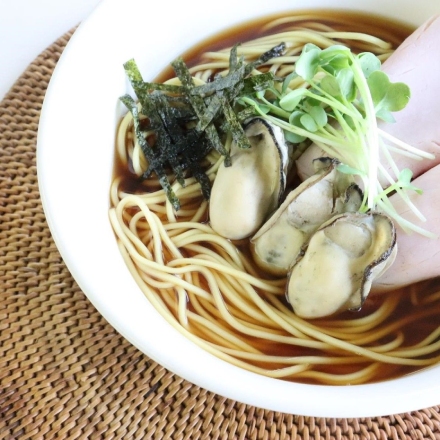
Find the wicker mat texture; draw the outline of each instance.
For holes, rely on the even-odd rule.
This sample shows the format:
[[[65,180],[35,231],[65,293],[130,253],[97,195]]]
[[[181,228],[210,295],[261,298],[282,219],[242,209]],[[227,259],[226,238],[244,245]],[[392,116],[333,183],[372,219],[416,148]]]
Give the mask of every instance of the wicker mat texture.
[[[414,412],[378,418],[346,419],[315,418],[267,411],[227,399],[201,389],[169,372],[137,350],[119,335],[97,312],[76,284],[60,257],[47,226],[40,201],[37,183],[35,155],[37,127],[44,94],[53,69],[72,32],[68,32],[40,55],[19,79],[0,104],[0,406],[0,439],[68,439],[263,439],[267,440],[316,439],[440,439],[440,406]]]

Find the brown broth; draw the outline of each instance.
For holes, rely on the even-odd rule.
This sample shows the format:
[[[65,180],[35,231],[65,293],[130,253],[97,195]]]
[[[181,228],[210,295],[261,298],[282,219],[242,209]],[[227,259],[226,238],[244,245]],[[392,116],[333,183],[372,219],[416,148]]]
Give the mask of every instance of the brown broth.
[[[304,15],[304,24],[313,21],[332,26],[340,30],[363,32],[369,33],[392,43],[393,47],[397,47],[413,30],[411,26],[376,15],[330,10],[323,10],[318,13],[314,11],[302,11],[300,15]],[[422,283],[417,287],[407,288],[402,296],[402,300],[396,310],[387,321],[391,323],[404,317],[420,315],[420,319],[414,320],[408,323],[403,330],[405,341],[405,346],[409,346],[422,340],[437,328],[440,323],[440,307],[438,303],[433,307],[414,304],[410,291],[415,289],[420,302],[430,292],[440,289],[440,280],[434,280],[428,283]],[[274,19],[287,15],[295,15],[300,13],[296,12],[275,15],[254,20],[226,30],[211,37],[186,51],[182,56],[190,67],[202,61],[201,54],[207,51],[212,51],[229,47],[239,42],[244,42],[280,30],[280,28],[273,28],[268,32],[264,31],[264,25]],[[272,344],[267,348],[267,344],[253,338],[242,336],[249,344],[270,354],[281,356],[314,355],[321,354],[316,350],[281,344]],[[130,170],[115,161],[114,175],[121,178],[121,187],[125,191],[135,193],[144,192],[146,187],[138,179],[134,177]],[[389,365],[382,364],[374,381],[389,379],[413,372],[419,369],[414,367]],[[381,302],[381,296],[376,296],[368,299],[362,310],[358,312],[345,312],[337,316],[337,320],[348,320],[363,316],[375,310]],[[357,366],[350,366],[327,365],[317,368],[332,374],[351,373]],[[173,73],[170,66],[162,72],[154,81],[162,82],[172,77]],[[250,256],[248,243],[242,242],[237,245],[241,251]],[[384,338],[380,343],[387,343],[395,334]],[[263,279],[269,276],[259,271]],[[388,295],[399,294],[401,292],[392,292]],[[260,367],[268,367],[261,363]]]
[[[389,343],[401,332],[405,341],[398,349],[409,347],[422,341],[438,328],[440,324],[440,305],[438,301],[433,305],[423,303],[429,295],[440,290],[440,278],[426,281],[394,291],[390,291],[385,295],[400,295],[399,304],[392,314],[381,323],[380,328],[396,323],[403,318],[408,321],[403,328],[399,328],[374,342],[371,346]],[[301,356],[322,356],[323,352],[321,350],[292,345],[271,342],[270,345],[265,341],[249,336],[240,334],[240,338],[257,349],[268,355],[288,357]],[[382,303],[385,294],[369,296],[360,311],[348,311],[340,313],[332,317],[312,320],[318,327],[320,323],[334,319],[340,321],[348,321],[364,317],[376,311]],[[385,381],[421,370],[425,367],[388,364],[382,363],[378,366],[378,371],[371,382]],[[331,364],[313,367],[315,371],[321,371],[331,374],[347,374],[355,372],[363,364],[345,365]],[[271,369],[282,368],[286,365],[273,363],[269,364],[254,362],[258,367]],[[237,248],[250,258],[249,246],[243,242]],[[254,269],[262,279],[270,277],[255,265]],[[304,383],[317,383],[311,380],[293,378],[294,381]],[[226,327],[235,332],[225,321],[221,323]],[[208,284],[203,284],[204,289],[208,291]],[[436,354],[440,359],[440,353],[438,349]],[[259,292],[261,296],[265,297],[264,292]],[[284,303],[288,305],[286,299]]]
[[[201,61],[201,54],[206,52],[219,50],[269,34],[279,31],[285,27],[280,25],[265,32],[264,26],[273,20],[288,16],[304,16],[304,20],[297,22],[306,24],[311,22],[315,22],[334,27],[342,31],[365,32],[383,39],[391,43],[396,48],[415,28],[397,20],[391,20],[380,15],[350,12],[339,10],[329,10],[323,9],[317,11],[307,10],[275,14],[255,19],[227,29],[208,38],[184,52],[182,56],[189,66],[193,66]],[[172,68],[168,67],[154,81],[162,83],[173,76]]]

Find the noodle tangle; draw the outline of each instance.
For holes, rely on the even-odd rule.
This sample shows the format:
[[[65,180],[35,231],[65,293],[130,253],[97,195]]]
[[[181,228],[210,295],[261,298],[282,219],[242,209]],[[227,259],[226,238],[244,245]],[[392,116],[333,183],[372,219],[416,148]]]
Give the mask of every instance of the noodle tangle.
[[[142,189],[132,193],[124,189],[121,176],[116,176],[110,190],[111,206],[109,216],[124,260],[143,293],[163,317],[174,327],[199,346],[218,357],[239,367],[270,377],[313,383],[335,384],[356,384],[374,381],[422,368],[440,362],[440,328],[430,328],[420,332],[421,338],[409,340],[405,327],[422,328],[428,318],[440,315],[440,292],[435,282],[431,281],[377,298],[361,312],[312,321],[307,321],[295,316],[285,300],[285,279],[270,278],[257,269],[248,250],[246,241],[234,243],[218,235],[210,228],[208,220],[208,203],[201,198],[200,187],[194,178],[186,178],[184,189],[176,182],[172,187],[181,203],[181,209],[176,213],[155,179],[149,179],[142,183]],[[389,42],[366,33],[350,32],[338,23],[331,26],[312,19],[309,15],[287,17],[269,22],[262,31],[263,35],[239,46],[237,53],[249,61],[282,41],[287,45],[287,53],[262,68],[284,77],[291,72],[304,44],[311,42],[323,48],[335,44],[347,44],[355,51],[372,51],[385,61],[398,42]],[[127,114],[120,123],[116,144],[117,161],[121,167],[131,167],[133,173],[139,177],[147,165],[133,131],[131,115]],[[199,63],[190,69],[197,81],[206,82],[213,75],[228,69],[229,51],[225,50],[205,53]],[[222,158],[211,152],[206,159],[210,167],[206,173],[212,183]],[[403,302],[416,311],[407,315],[399,312]],[[224,141],[228,148],[231,138]]]

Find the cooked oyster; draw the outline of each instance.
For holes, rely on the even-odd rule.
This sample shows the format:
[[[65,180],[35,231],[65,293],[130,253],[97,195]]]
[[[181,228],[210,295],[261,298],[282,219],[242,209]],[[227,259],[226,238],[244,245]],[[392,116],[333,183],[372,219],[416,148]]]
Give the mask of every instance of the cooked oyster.
[[[369,214],[353,213],[344,213],[331,219],[320,228],[311,238],[304,255],[298,258],[290,273],[287,288],[287,295],[296,315],[305,318],[317,318],[327,316],[339,311],[348,309],[353,310],[361,307],[369,293],[373,280],[383,274],[393,262],[397,251],[395,226],[389,217],[381,213],[374,212]]]
[[[211,227],[219,234],[230,239],[240,239],[250,236],[259,228],[270,213],[277,208],[286,185],[286,177],[289,160],[289,147],[284,138],[283,130],[261,118],[254,118],[245,124],[245,132],[251,143],[251,148],[246,149],[238,148],[233,141],[231,148],[231,156],[232,166],[228,167],[221,165],[216,176],[211,192],[209,212]]]
[[[346,174],[340,173],[337,169],[338,162],[329,158],[322,158],[314,161],[315,174],[301,184],[297,188],[290,192],[280,207],[251,239],[252,249],[255,261],[264,270],[276,275],[286,275],[292,263],[296,260],[303,246],[314,232],[325,222],[335,215],[340,213],[359,210],[362,200],[362,194],[360,190]]]

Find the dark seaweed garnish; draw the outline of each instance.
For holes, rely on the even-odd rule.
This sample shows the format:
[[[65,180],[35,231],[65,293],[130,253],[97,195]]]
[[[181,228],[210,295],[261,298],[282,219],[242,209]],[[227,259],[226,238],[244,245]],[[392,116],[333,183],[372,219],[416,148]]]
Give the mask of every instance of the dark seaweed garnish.
[[[138,141],[143,153],[148,160],[150,172],[154,170],[158,176],[160,184],[165,191],[170,202],[176,210],[180,209],[180,202],[173,191],[169,182],[164,168],[163,163],[151,146],[149,145],[148,141],[144,136],[140,128],[139,112],[136,103],[130,95],[123,95],[120,99],[132,114],[136,137]]]
[[[152,173],[156,173],[160,183],[173,207],[176,211],[180,209],[180,203],[168,180],[167,173],[170,169],[181,186],[185,186],[185,173],[189,172],[200,184],[203,197],[208,200],[210,196],[210,183],[202,164],[203,160],[213,148],[224,156],[225,167],[232,165],[229,154],[222,141],[228,131],[240,148],[249,148],[250,144],[242,127],[243,120],[252,114],[248,111],[238,111],[236,104],[240,96],[272,87],[277,80],[271,72],[250,76],[252,71],[272,58],[279,56],[285,51],[285,44],[280,44],[264,54],[256,61],[246,64],[243,58],[237,56],[237,46],[233,47],[230,52],[228,73],[223,76],[217,75],[209,83],[199,86],[194,85],[189,69],[181,57],[177,59],[171,64],[182,85],[158,84],[144,81],[135,60],[130,60],[123,65],[140,105],[140,112],[132,96],[125,95],[120,98],[133,116],[135,135],[148,162],[148,169],[142,174],[142,179],[148,178]],[[150,145],[145,131],[154,132],[154,144]],[[148,124],[144,126],[145,119],[141,119],[141,115],[147,118]]]

